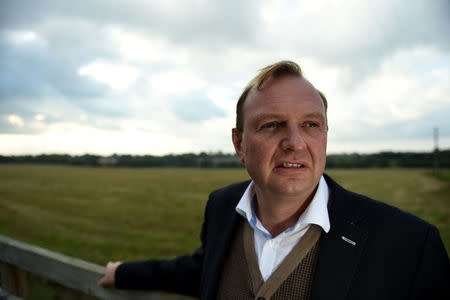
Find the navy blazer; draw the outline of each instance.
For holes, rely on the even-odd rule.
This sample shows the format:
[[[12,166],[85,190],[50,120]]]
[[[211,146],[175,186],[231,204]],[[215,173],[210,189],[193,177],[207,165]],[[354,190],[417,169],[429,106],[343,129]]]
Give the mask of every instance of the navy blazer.
[[[331,203],[329,210],[331,228],[328,233],[323,233],[320,240],[320,250],[313,282],[311,300],[325,299],[450,299],[450,262],[436,227],[410,214],[388,205],[346,190],[324,174],[330,190]],[[116,272],[116,288],[160,290],[194,296],[203,299],[215,299],[222,268],[232,238],[239,224],[245,219],[236,213],[235,208],[248,185],[249,181],[225,187],[211,193],[206,206],[201,236],[202,246],[191,255],[182,256],[172,260],[155,260],[130,262],[120,265]]]

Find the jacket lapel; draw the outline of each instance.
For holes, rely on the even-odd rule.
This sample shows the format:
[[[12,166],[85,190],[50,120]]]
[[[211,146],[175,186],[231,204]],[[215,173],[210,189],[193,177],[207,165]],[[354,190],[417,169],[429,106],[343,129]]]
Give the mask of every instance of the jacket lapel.
[[[207,266],[208,270],[207,274],[210,275],[206,277],[207,285],[206,283],[207,290],[204,294],[209,295],[204,299],[214,299],[216,295],[217,289],[219,282],[224,261],[234,232],[237,227],[238,221],[238,214],[236,213],[230,216],[228,227],[227,225],[221,236],[216,237],[216,242],[207,260],[209,265]]]
[[[363,216],[357,210],[358,204],[353,202],[349,192],[346,191],[325,174],[326,179],[331,189],[330,200],[332,201],[329,211],[331,229],[327,234],[323,234],[320,241],[320,250],[313,282],[311,300],[327,299],[345,299],[349,289],[360,259],[361,254],[368,235],[367,231],[359,226],[361,220]]]
[[[235,210],[236,206],[249,183],[250,182],[245,182],[232,190],[227,200],[228,201],[220,201],[221,207],[217,207],[213,209],[216,214],[213,216],[209,215],[208,217],[213,217],[214,221],[211,222],[211,227],[207,229],[209,230],[208,236],[211,239],[206,242],[211,246],[208,250],[204,260],[203,281],[200,299],[215,299],[218,285],[220,278],[223,265],[232,238],[238,226],[239,222],[243,220]]]

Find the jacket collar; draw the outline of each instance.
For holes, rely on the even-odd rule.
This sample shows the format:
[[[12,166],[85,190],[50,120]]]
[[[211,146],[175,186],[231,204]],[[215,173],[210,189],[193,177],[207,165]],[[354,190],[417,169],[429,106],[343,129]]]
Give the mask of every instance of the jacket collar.
[[[356,198],[353,193],[347,191],[335,182],[328,176],[323,174],[330,188],[330,200],[329,213],[331,226],[331,230],[328,234],[323,233],[320,242],[320,250],[314,277],[311,300],[325,299],[345,299],[348,292],[363,250],[368,234],[367,230],[361,226],[364,214],[358,210],[359,206]]]

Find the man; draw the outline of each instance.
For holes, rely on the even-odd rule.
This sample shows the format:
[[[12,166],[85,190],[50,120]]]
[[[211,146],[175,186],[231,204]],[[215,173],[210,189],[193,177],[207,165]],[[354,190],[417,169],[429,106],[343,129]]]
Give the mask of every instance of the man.
[[[156,289],[196,296],[202,299],[449,299],[450,269],[449,259],[435,227],[409,214],[387,205],[347,191],[324,174],[328,128],[326,111],[327,103],[325,97],[304,78],[298,65],[288,60],[265,67],[248,85],[238,101],[236,127],[232,132],[233,143],[237,154],[246,167],[252,181],[232,185],[213,192],[207,203],[201,237],[202,245],[194,254],[167,261],[154,260],[124,263],[108,263],[105,276],[100,280],[99,285],[114,285],[118,288],[137,289]]]

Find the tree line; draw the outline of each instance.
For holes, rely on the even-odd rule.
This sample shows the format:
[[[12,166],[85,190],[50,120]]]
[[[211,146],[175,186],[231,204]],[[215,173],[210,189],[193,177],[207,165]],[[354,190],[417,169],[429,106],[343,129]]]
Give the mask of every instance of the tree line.
[[[0,163],[20,163],[43,164],[54,164],[84,166],[135,167],[185,167],[208,168],[241,168],[243,165],[235,154],[226,154],[221,152],[213,153],[202,152],[198,154],[191,153],[181,154],[170,154],[161,156],[147,155],[121,155],[115,154],[111,156],[103,156],[91,154],[79,155],[57,154],[26,155],[12,156],[4,156],[0,155]],[[348,154],[331,154],[327,156],[327,168],[391,168],[395,167],[408,168],[430,168],[435,167],[446,168],[450,168],[450,149],[446,150],[430,152],[382,152],[371,154],[360,154],[356,153]]]

